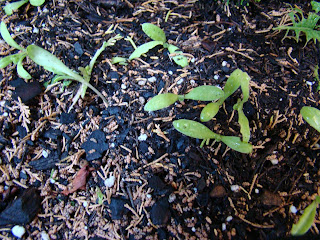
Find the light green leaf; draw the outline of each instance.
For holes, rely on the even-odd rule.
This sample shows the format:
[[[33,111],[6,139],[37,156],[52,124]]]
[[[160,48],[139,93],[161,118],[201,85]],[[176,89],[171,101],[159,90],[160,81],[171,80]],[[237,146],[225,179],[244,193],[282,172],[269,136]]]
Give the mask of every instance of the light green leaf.
[[[200,116],[201,123],[202,122],[206,122],[211,120],[218,112],[221,104],[220,104],[218,100],[218,102],[210,103],[205,106],[202,110]]]
[[[17,64],[17,72],[20,77],[24,79],[31,79],[31,75],[23,68],[22,62],[23,60],[26,56],[24,55],[23,57],[22,55]]]
[[[174,103],[178,100],[178,95],[171,93],[166,93],[164,94],[160,94],[154,97],[150,100],[147,103],[144,107],[144,110],[147,111],[154,111],[162,109],[167,107]]]
[[[182,51],[178,51],[174,53],[177,53],[178,55],[172,57],[172,58],[176,64],[182,67],[183,68],[187,66],[188,66],[189,62],[188,63],[188,58],[185,56],[184,56]]]
[[[12,59],[11,55],[4,57],[0,59],[0,69],[4,68],[9,65],[9,64],[13,62]]]
[[[46,50],[42,48],[35,45],[29,45],[27,48],[27,52],[29,57],[36,63],[41,66],[42,66],[47,70],[52,72],[58,75],[67,75],[72,78],[76,80],[80,78],[81,80],[78,81],[82,81],[82,77],[75,73],[66,66],[65,64],[52,54]]]
[[[127,58],[121,57],[114,57],[111,59],[111,63],[114,64],[115,64],[119,63],[120,65],[127,64],[127,62],[126,64]]]
[[[143,44],[136,49],[135,50],[129,57],[129,60],[136,59],[134,58],[139,58],[142,54],[146,53],[151,49],[157,46],[157,45],[161,45],[164,43],[161,41],[150,41],[152,42],[148,42],[144,44]]]
[[[316,201],[313,201],[304,211],[304,212],[301,216],[297,224],[293,224],[291,231],[291,235],[296,236],[300,236],[304,234],[309,230],[312,225],[314,221],[318,204]]]
[[[16,10],[29,1],[27,0],[22,0],[20,1],[19,1],[7,4],[3,9],[8,16],[12,15],[14,10]]]
[[[246,142],[242,142],[240,138],[239,137],[231,136],[221,136],[221,141],[225,143],[226,145],[232,149],[242,153],[251,153],[253,148],[251,144]]]
[[[165,46],[168,50],[170,54],[174,53],[176,51],[180,49],[174,45],[170,44],[165,44]]]
[[[1,22],[1,24],[0,29],[2,38],[6,41],[9,46],[10,44],[10,46],[22,51],[25,49],[23,48],[16,43],[11,36],[4,22]]]
[[[314,10],[317,14],[320,10],[320,2],[312,1],[311,2],[312,10]]]
[[[240,127],[240,131],[242,135],[242,138],[244,142],[248,142],[250,138],[250,131],[249,122],[243,111],[242,106],[240,107],[242,108],[238,108],[238,120]]]
[[[69,78],[69,76],[56,75],[52,78],[51,83],[52,84],[54,84],[55,83]]]
[[[165,34],[163,30],[157,26],[150,23],[145,23],[143,24],[142,25],[142,29],[146,35],[150,37],[152,40],[157,41],[161,41],[162,43],[166,42],[166,38]]]
[[[316,108],[312,107],[304,106],[301,110],[300,112],[304,120],[308,123],[319,132],[320,132],[320,110],[319,110]]]
[[[179,119],[181,120],[177,120],[173,121],[173,125],[176,130],[190,137],[201,139],[215,139],[219,141],[222,137],[220,135],[213,132],[208,128],[204,125],[198,122],[190,120],[184,119]]]
[[[98,200],[98,204],[103,204],[103,200],[104,196],[103,194],[98,186],[96,186],[96,191]]]
[[[227,80],[226,84],[225,85],[223,91],[224,89],[225,94],[224,99],[228,98],[231,95],[240,87],[242,78],[243,77],[245,73],[239,69],[235,69],[237,70],[234,70]]]
[[[29,0],[30,4],[33,6],[40,6],[46,1],[44,0]]]
[[[221,89],[219,87],[206,85],[207,86],[200,86],[193,89],[187,94],[185,95],[185,99],[189,99],[203,101],[213,101],[218,99],[224,96],[224,91]]]

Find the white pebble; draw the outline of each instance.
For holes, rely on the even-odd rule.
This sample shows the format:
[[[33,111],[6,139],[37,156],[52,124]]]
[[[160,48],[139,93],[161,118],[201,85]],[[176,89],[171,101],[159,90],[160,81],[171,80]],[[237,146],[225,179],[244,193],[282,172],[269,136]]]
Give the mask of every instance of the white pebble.
[[[222,231],[225,231],[226,229],[226,224],[224,223],[222,223]]]
[[[115,176],[111,175],[110,174],[109,178],[105,179],[104,183],[106,187],[110,188],[114,186],[115,180]]]
[[[190,83],[192,86],[195,85],[195,80],[191,79],[193,80],[190,80]]]
[[[176,199],[176,195],[174,194],[170,194],[168,200],[169,203],[171,203],[175,201]]]
[[[192,232],[196,232],[196,231],[195,227],[193,227],[191,228]]]
[[[147,137],[147,134],[141,134],[138,138],[139,141],[146,141]]]
[[[16,237],[21,238],[25,233],[26,232],[24,227],[22,226],[17,225],[15,226],[11,229],[12,234]]]
[[[235,192],[239,192],[240,190],[240,186],[238,185],[231,185],[230,189],[231,187],[231,191]]]
[[[42,151],[42,155],[45,159],[46,158],[49,156],[49,153],[45,150]]]
[[[170,69],[168,72],[169,75],[173,75],[173,73]]]
[[[50,11],[46,8],[45,8],[41,11],[44,13],[46,13]]]
[[[256,194],[260,194],[258,193],[260,192],[258,188],[256,188],[255,191]]]
[[[271,159],[270,162],[274,165],[276,165],[280,162],[276,159]]]
[[[47,233],[44,231],[43,230],[40,234],[41,238],[41,240],[50,240],[50,238],[48,234],[49,233]]]
[[[191,58],[190,62],[194,63],[196,59],[195,58]]]
[[[88,202],[86,201],[85,200],[82,204],[85,209],[88,205]]]
[[[298,210],[297,209],[294,205],[291,205],[290,208],[290,212],[294,214],[296,214]]]
[[[219,75],[214,75],[214,79],[217,80],[219,79]]]
[[[228,216],[226,219],[227,223],[228,222],[232,221],[233,217],[232,216]]]
[[[0,101],[0,106],[3,107],[4,107],[6,102],[4,101]]]
[[[308,81],[306,81],[307,85],[313,86],[312,85],[315,83]]]
[[[140,105],[141,103],[143,105],[145,102],[145,98],[141,96],[139,98]]]
[[[152,83],[156,81],[157,80],[156,77],[153,76],[153,77],[148,78],[147,80]]]
[[[115,146],[115,143],[111,143],[110,146],[112,148],[116,147]]]
[[[8,117],[8,113],[6,112],[4,112],[3,115],[4,117]]]
[[[227,65],[227,62],[225,61],[223,61],[222,64],[223,67]]]
[[[53,184],[56,182],[55,179],[51,178],[50,179],[50,183]]]
[[[37,33],[35,34],[39,33],[39,29],[35,27],[33,29],[33,33]]]
[[[150,199],[152,196],[151,194],[147,194],[146,197]]]
[[[125,90],[127,87],[124,83],[122,84],[121,85],[121,89]]]
[[[179,85],[183,83],[184,79],[182,77],[181,79],[177,81],[177,85]]]
[[[144,80],[140,80],[139,82],[138,80],[138,85],[143,86],[145,85],[146,81]]]

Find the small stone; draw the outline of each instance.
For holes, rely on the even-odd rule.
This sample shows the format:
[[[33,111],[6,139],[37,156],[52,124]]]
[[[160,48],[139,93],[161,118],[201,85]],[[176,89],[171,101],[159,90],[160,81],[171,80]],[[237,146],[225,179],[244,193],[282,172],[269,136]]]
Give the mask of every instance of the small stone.
[[[227,65],[227,62],[225,61],[223,61],[222,64],[223,67]]]
[[[270,162],[274,165],[276,165],[280,162],[276,159],[271,159]]]
[[[226,223],[222,223],[222,231],[225,231],[226,229]]]
[[[194,227],[192,227],[191,230],[192,232],[196,232],[196,228]]]
[[[307,85],[311,86],[315,83],[309,81],[306,81]]]
[[[195,84],[195,80],[191,79],[193,80],[190,80],[190,83],[193,87]]]
[[[177,81],[177,85],[179,85],[183,83],[184,79],[182,78]]]
[[[43,230],[40,234],[41,240],[50,240],[50,238],[48,234],[49,233],[47,233],[44,231]]]
[[[147,134],[141,134],[138,138],[139,141],[146,141],[147,137]]]
[[[235,192],[239,192],[240,190],[240,186],[238,185],[231,185],[230,189],[231,187],[231,191]]]
[[[125,90],[127,87],[125,84],[121,84],[121,89]]]
[[[257,187],[255,190],[256,195],[257,193],[258,195],[260,191]]]
[[[145,103],[145,99],[141,96],[139,98],[140,105],[141,103],[143,105]]]
[[[39,29],[35,27],[33,29],[33,33],[37,33],[35,34],[39,33]]]
[[[138,80],[138,85],[143,86],[146,84],[146,80],[140,80],[139,82]]]
[[[214,75],[214,79],[217,80],[219,79],[219,75]]]
[[[42,151],[42,155],[44,158],[48,158],[49,154],[46,150],[44,150]]]
[[[75,52],[80,56],[84,53],[84,52],[79,42],[76,42],[74,45]]]
[[[261,201],[264,205],[271,206],[280,206],[282,204],[282,200],[279,194],[271,192],[267,190],[265,190],[261,197]]]
[[[172,194],[169,195],[168,202],[171,203],[175,201],[176,199],[176,195],[172,193]]]
[[[110,188],[114,186],[115,181],[115,177],[112,175],[111,174],[109,178],[105,179],[104,183],[106,187]]]
[[[173,71],[169,70],[168,73],[169,75],[173,75]]]
[[[291,205],[290,208],[290,212],[294,214],[296,214],[298,210],[297,209],[294,205]]]
[[[11,229],[12,234],[16,237],[21,238],[25,233],[26,232],[24,227],[22,226],[17,225],[15,226]]]
[[[157,80],[156,77],[153,76],[153,77],[148,78],[147,80],[152,83],[156,81]]]
[[[154,225],[165,225],[169,221],[171,214],[170,210],[169,209],[169,204],[167,199],[165,198],[161,198],[163,199],[159,199],[155,204],[154,203],[150,211],[150,216],[151,220]]]
[[[217,198],[221,198],[225,196],[226,196],[227,193],[226,192],[225,188],[223,186],[219,185],[218,185],[214,187],[210,193],[210,197]]]
[[[110,202],[109,207],[111,211],[111,218],[114,220],[118,220],[122,219],[123,215],[124,215],[129,211],[124,205],[129,203],[129,201],[121,198],[113,198],[112,196],[111,200],[111,204]]]
[[[233,220],[233,217],[232,216],[228,216],[226,219],[227,222],[229,222]]]
[[[85,200],[82,204],[85,209],[88,205],[88,202],[86,201]]]

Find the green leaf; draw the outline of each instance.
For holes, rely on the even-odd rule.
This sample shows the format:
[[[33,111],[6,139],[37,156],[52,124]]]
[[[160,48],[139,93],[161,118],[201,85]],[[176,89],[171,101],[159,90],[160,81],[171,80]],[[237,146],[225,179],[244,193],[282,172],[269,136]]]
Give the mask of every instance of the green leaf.
[[[44,0],[29,0],[30,4],[33,6],[40,6],[46,1]]]
[[[242,140],[238,137],[232,136],[221,136],[221,141],[225,143],[226,145],[232,149],[242,153],[251,153],[253,148],[251,144],[250,143],[241,141]]]
[[[320,10],[320,2],[312,1],[311,2],[312,10],[314,10],[317,14]]]
[[[240,131],[242,135],[242,138],[244,142],[248,142],[250,138],[250,131],[249,122],[243,111],[243,107],[242,104],[237,108],[238,112],[238,120],[240,127]]]
[[[297,224],[293,224],[291,231],[291,235],[296,236],[300,236],[304,234],[309,230],[312,225],[314,221],[318,204],[316,201],[313,201],[304,211],[299,220]]]
[[[201,112],[200,117],[200,121],[205,122],[210,121],[218,112],[221,105],[218,100],[218,102],[216,102],[210,103],[205,106]]]
[[[104,196],[103,194],[98,186],[96,186],[96,191],[98,200],[98,204],[103,204],[103,200]]]
[[[150,100],[147,103],[144,107],[144,110],[147,111],[154,111],[162,109],[167,107],[174,103],[178,100],[178,95],[171,93],[166,93],[164,94],[160,94],[154,97]]]
[[[23,67],[22,63],[23,59],[27,56],[23,55],[25,56],[21,56],[17,64],[17,72],[20,77],[24,79],[31,79],[31,76]]]
[[[193,89],[187,94],[183,97],[185,97],[185,99],[189,99],[203,101],[213,101],[218,99],[224,96],[224,91],[221,89],[219,87],[206,85],[207,86],[200,86]]]
[[[122,65],[127,64],[127,62],[126,64],[127,58],[121,57],[114,57],[111,59],[111,63],[114,64],[120,63],[118,64]]]
[[[58,75],[67,75],[72,78],[76,80],[80,78],[82,80],[78,80],[81,81],[83,80],[81,76],[75,73],[66,66],[65,64],[52,54],[46,50],[42,48],[35,45],[29,45],[27,48],[27,52],[29,57],[36,63],[41,66],[42,66],[47,70],[52,72]]]
[[[233,71],[227,80],[226,85],[225,83],[224,89],[223,89],[225,93],[224,98],[225,99],[229,97],[231,95],[241,86],[242,78],[243,77],[245,73],[239,69],[237,69]]]
[[[188,58],[185,56],[184,56],[182,51],[178,51],[174,53],[177,53],[178,55],[172,57],[172,58],[176,64],[182,67],[183,68],[187,66],[188,66],[189,62],[188,63]]]
[[[0,29],[2,38],[6,41],[9,46],[10,44],[10,46],[22,51],[25,49],[23,48],[16,43],[11,36],[4,22],[1,22]]]
[[[9,64],[13,62],[12,60],[12,56],[10,55],[5,57],[4,57],[0,59],[0,69],[4,68],[9,65]]]
[[[301,110],[300,112],[304,120],[308,123],[319,132],[320,132],[320,110],[319,110],[316,108],[312,107],[304,106]]]
[[[152,40],[157,41],[161,41],[162,43],[166,42],[166,38],[165,34],[163,30],[157,26],[150,23],[145,23],[143,24],[142,25],[142,29],[146,35],[150,37]]]
[[[190,137],[201,139],[215,139],[219,141],[222,137],[220,135],[213,132],[208,128],[204,125],[198,122],[190,120],[184,119],[179,119],[181,120],[177,120],[173,121],[173,125],[176,130]]]
[[[150,41],[152,42],[148,42],[144,44],[143,44],[136,49],[135,50],[129,57],[129,60],[136,59],[134,58],[139,58],[142,54],[146,53],[151,49],[157,46],[157,45],[161,45],[164,43],[161,41]]]
[[[16,10],[29,1],[27,0],[22,0],[20,1],[19,1],[7,4],[3,9],[8,16],[12,15],[14,10]]]

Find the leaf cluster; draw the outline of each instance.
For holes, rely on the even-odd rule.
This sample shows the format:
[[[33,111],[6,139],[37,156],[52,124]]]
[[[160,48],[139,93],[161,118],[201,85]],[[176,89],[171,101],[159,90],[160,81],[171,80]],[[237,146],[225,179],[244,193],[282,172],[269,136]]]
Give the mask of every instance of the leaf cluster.
[[[156,111],[167,107],[179,100],[182,101],[186,99],[201,101],[212,101],[204,107],[200,116],[200,120],[204,122],[212,119],[216,115],[224,101],[236,91],[240,87],[242,91],[243,98],[238,100],[238,102],[233,107],[238,113],[238,120],[240,127],[240,131],[242,135],[242,140],[238,137],[220,135],[213,132],[208,128],[202,124],[194,121],[183,119],[174,121],[173,124],[176,130],[188,136],[200,139],[203,139],[202,146],[211,139],[223,142],[231,148],[242,153],[250,153],[252,150],[252,145],[248,143],[250,136],[249,122],[243,111],[243,104],[249,99],[249,84],[250,78],[247,73],[244,72],[237,68],[230,76],[227,81],[223,90],[215,86],[200,86],[193,89],[188,93],[184,95],[180,95],[171,93],[159,94],[148,101],[144,108],[145,111]]]
[[[19,1],[10,3],[6,5],[3,9],[8,16],[12,15],[14,10],[16,10],[28,2],[33,6],[40,6],[46,1],[44,0],[21,0]]]
[[[286,33],[283,39],[287,38],[288,36],[289,31],[294,31],[295,35],[293,38],[295,38],[297,42],[299,41],[301,33],[303,33],[306,37],[306,42],[305,46],[312,38],[315,44],[316,40],[320,41],[320,30],[319,32],[320,25],[317,25],[318,21],[319,21],[320,17],[317,13],[320,11],[320,3],[315,1],[311,1],[312,9],[316,12],[309,12],[309,13],[306,19],[302,11],[302,10],[296,7],[292,9],[290,13],[288,13],[291,22],[290,25],[282,25],[275,28],[273,29],[276,30],[286,30]]]

